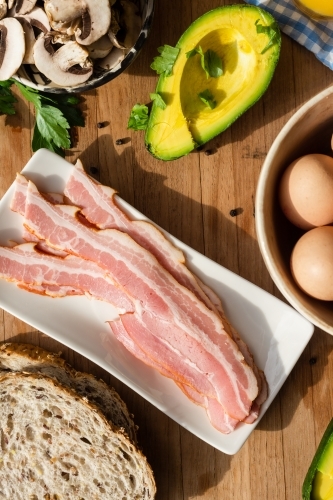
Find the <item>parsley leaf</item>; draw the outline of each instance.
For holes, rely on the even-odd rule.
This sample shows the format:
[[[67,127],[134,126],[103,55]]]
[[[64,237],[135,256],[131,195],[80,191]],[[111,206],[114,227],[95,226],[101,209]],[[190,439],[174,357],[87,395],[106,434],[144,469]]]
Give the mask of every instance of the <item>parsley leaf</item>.
[[[68,122],[60,110],[53,106],[48,105],[44,105],[39,108],[36,108],[36,125],[40,133],[48,142],[53,143],[60,148],[66,149],[70,148],[70,138],[68,130],[70,127]]]
[[[207,89],[202,92],[198,94],[198,96],[210,109],[214,109],[215,108],[217,103],[209,89]]]
[[[216,78],[220,77],[223,73],[222,65],[222,61],[220,57],[214,52],[215,51],[208,49],[204,55],[204,61],[206,74],[208,72],[209,76]]]
[[[46,139],[41,134],[37,126],[36,128],[35,126],[34,130],[32,142],[32,151],[36,151],[41,148],[45,148],[50,150],[60,155],[61,156],[63,156],[63,151],[62,149],[57,147],[51,140],[51,142]]]
[[[280,33],[279,26],[277,22],[273,22],[271,25],[267,26],[260,24],[260,19],[257,19],[255,23],[256,28],[256,32],[259,34],[266,34],[269,38],[269,40],[267,44],[261,52],[261,54],[263,54],[278,41],[280,35],[278,34]]]
[[[84,120],[83,115],[81,111],[78,107],[75,107],[80,101],[78,97],[74,96],[58,94],[54,94],[51,99],[47,97],[44,93],[41,93],[42,99],[47,99],[51,103],[57,107],[62,113],[67,120],[71,128],[72,127],[77,126],[84,127]]]
[[[160,94],[156,93],[150,93],[150,99],[153,101],[155,101],[155,104],[159,107],[164,110],[166,108],[166,104],[164,100],[163,99]]]
[[[79,97],[57,94],[50,97],[45,93],[26,86],[17,81],[9,80],[6,82],[0,82],[0,112],[2,111],[1,100],[1,92],[7,90],[11,92],[9,88],[14,82],[25,99],[33,104],[36,114],[36,121],[32,141],[32,149],[34,152],[43,147],[55,152],[64,157],[64,149],[71,148],[71,142],[69,132],[70,127],[77,126],[84,126],[84,119],[81,111],[77,107],[73,107],[79,103]],[[16,109],[12,108],[13,112],[8,114],[14,114]],[[14,103],[16,100],[13,95],[12,97]]]
[[[219,57],[217,53],[210,49],[205,52],[204,53],[200,45],[199,47],[192,50],[186,53],[187,58],[193,57],[194,55],[199,54],[201,58],[201,65],[206,74],[207,78],[211,77],[216,78],[220,77],[223,73],[222,61],[220,57]]]
[[[128,129],[139,130],[146,130],[148,123],[149,116],[148,115],[148,107],[145,105],[139,104],[135,104],[132,108],[127,127]]]
[[[166,76],[170,76],[172,73],[172,69],[175,62],[179,53],[180,49],[173,47],[169,45],[165,45],[158,48],[158,51],[161,55],[154,58],[152,63],[150,67],[158,73],[159,75],[164,73]]]
[[[186,53],[186,57],[189,58],[194,56],[199,53],[200,53],[199,50],[200,49],[202,48],[199,45],[199,49],[197,49],[195,48],[187,52]]]
[[[19,89],[21,93],[25,98],[26,100],[30,102],[37,108],[40,106],[40,96],[38,90],[37,90],[33,88],[27,87],[19,82],[15,82],[16,85]]]
[[[17,100],[13,94],[10,88],[13,82],[9,80],[7,81],[0,81],[0,114],[12,115],[16,113],[15,112],[14,103],[18,101]]]

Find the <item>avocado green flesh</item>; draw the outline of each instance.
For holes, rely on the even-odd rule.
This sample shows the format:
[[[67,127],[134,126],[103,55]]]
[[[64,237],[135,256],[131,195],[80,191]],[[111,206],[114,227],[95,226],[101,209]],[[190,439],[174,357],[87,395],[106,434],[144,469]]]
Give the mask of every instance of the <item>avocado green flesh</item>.
[[[156,157],[167,160],[180,157],[206,142],[227,128],[247,109],[259,99],[270,83],[280,53],[280,39],[263,54],[260,54],[270,40],[266,33],[257,34],[255,23],[258,19],[263,26],[271,25],[275,21],[268,13],[254,6],[248,5],[234,5],[214,9],[195,21],[182,36],[177,45],[180,50],[170,76],[160,75],[156,90],[162,97],[167,105],[164,111],[154,103],[151,112],[145,139],[149,151]],[[186,53],[200,46],[205,53],[210,48],[222,59],[223,75],[218,78],[208,77],[202,68],[200,54],[187,58]],[[209,90],[216,101],[216,107],[212,109],[205,105],[197,95],[205,90]]]
[[[317,471],[315,475],[313,483],[311,496],[311,500],[333,500],[333,479],[319,471]]]
[[[302,492],[302,496],[303,500],[333,500],[333,418],[327,427],[314,456],[303,483]]]
[[[317,466],[317,470],[314,477],[312,489],[311,500],[333,500],[333,441],[330,441],[325,448],[318,461]]]

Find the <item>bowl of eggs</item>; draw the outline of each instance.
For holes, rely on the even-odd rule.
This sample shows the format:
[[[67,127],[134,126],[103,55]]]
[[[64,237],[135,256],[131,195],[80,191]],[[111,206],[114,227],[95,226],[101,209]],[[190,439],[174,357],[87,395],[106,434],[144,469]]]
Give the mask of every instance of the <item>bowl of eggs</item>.
[[[267,268],[278,289],[293,307],[316,326],[333,335],[333,150],[333,85],[314,97],[302,106],[285,125],[276,138],[269,151],[261,171],[256,192],[256,230],[260,250]]]

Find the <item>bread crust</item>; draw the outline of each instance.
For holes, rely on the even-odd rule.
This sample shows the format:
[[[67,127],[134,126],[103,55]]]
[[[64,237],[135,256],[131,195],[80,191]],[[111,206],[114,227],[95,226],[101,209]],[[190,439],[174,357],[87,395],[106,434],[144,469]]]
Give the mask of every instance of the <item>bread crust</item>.
[[[38,346],[26,343],[5,343],[0,346],[0,375],[3,370],[30,372],[28,373],[40,372],[56,379],[65,386],[75,390],[78,394],[97,406],[107,419],[115,425],[123,429],[130,439],[137,444],[137,427],[133,420],[133,416],[128,410],[127,406],[114,389],[106,384],[103,380],[97,378],[90,374],[77,371],[72,367],[62,358],[60,354],[53,353]]]

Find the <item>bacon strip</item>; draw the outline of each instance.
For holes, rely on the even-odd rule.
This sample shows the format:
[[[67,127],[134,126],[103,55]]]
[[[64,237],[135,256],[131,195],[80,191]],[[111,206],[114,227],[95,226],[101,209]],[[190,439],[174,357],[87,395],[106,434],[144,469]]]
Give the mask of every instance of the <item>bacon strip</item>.
[[[165,365],[160,365],[161,352],[164,352],[167,347],[158,345],[158,339],[154,346],[158,351],[159,360],[153,359],[143,350],[137,344],[128,334],[121,321],[108,322],[115,337],[126,347],[126,349],[130,352],[137,358],[158,371],[164,376],[170,378],[175,381],[184,394],[194,403],[206,409],[207,415],[212,425],[219,431],[227,435],[234,430],[239,423],[239,421],[228,416],[218,401],[214,398],[210,398],[196,391],[192,386],[184,384],[183,381],[175,380],[174,372],[167,369]],[[168,357],[169,363],[171,356],[176,357],[172,351],[168,351]],[[177,365],[180,361],[176,359]],[[186,367],[191,371],[191,367]]]
[[[181,284],[190,290],[212,310],[217,311],[217,307],[207,295],[196,277],[186,266],[183,252],[172,244],[156,226],[149,222],[140,220],[131,220],[118,206],[115,199],[116,191],[109,187],[98,183],[86,174],[80,160],[78,160],[66,184],[64,193],[74,205],[79,207],[86,218],[101,229],[118,229],[128,234],[140,245],[152,253],[166,270]],[[219,298],[215,294],[214,299],[218,307],[222,307]]]
[[[192,341],[197,362],[206,370],[216,392],[217,399],[231,417],[240,420],[246,418],[250,411],[253,399],[257,396],[258,389],[257,382],[252,370],[245,362],[236,345],[226,333],[219,317],[202,304],[195,295],[179,284],[157,261],[152,255],[133,241],[127,234],[113,229],[97,231],[82,225],[75,217],[78,208],[67,206],[53,206],[43,199],[34,185],[30,182],[26,206],[25,223],[29,230],[52,246],[94,261],[107,270],[116,282],[127,290],[135,301],[136,313],[122,316],[122,321],[126,321],[126,330],[131,329],[131,334],[135,335],[137,326],[141,323],[148,329],[154,329],[167,340],[174,325],[188,336],[188,340]],[[209,368],[214,359],[214,368],[219,370],[219,377]],[[196,350],[196,343],[201,346],[201,354]],[[188,350],[188,346],[181,342],[183,350]]]
[[[12,248],[6,247],[0,247],[0,277],[9,281],[16,281],[21,288],[27,288],[36,293],[42,293],[55,296],[61,296],[81,293],[113,304],[117,309],[119,314],[134,311],[133,303],[125,291],[108,276],[105,271],[93,262],[84,260],[78,257],[70,255],[64,258],[54,255],[44,254],[37,250],[35,243],[25,243]]]

